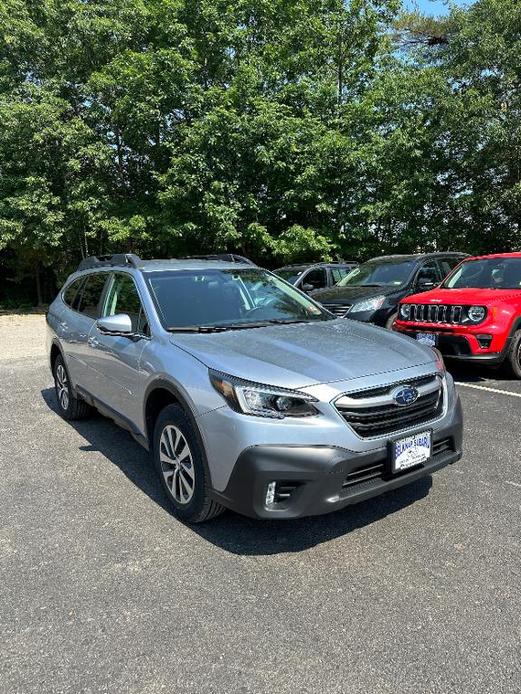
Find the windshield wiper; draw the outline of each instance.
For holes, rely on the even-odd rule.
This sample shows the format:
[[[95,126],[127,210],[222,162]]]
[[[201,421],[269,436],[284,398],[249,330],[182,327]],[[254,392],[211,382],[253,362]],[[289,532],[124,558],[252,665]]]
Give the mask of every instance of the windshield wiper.
[[[266,327],[272,323],[268,321],[263,321],[263,322],[220,324],[215,325],[189,326],[174,326],[166,328],[168,332],[177,333],[203,333],[222,332],[232,330],[237,330],[244,329]]]
[[[166,331],[173,333],[200,333],[221,332],[230,328],[227,326],[197,326],[176,326],[168,327]]]
[[[303,319],[271,319],[263,321],[244,323],[229,323],[212,325],[192,326],[174,326],[166,328],[168,332],[177,333],[204,333],[221,332],[235,330],[241,330],[266,327],[273,325],[283,325],[301,323],[306,323],[315,319],[301,318]]]

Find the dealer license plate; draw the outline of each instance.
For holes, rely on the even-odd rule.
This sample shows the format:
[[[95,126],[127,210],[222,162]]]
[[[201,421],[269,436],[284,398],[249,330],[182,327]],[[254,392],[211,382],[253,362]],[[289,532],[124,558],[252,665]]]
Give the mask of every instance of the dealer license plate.
[[[392,472],[395,473],[411,468],[424,463],[431,457],[432,443],[432,435],[431,431],[424,432],[393,441],[391,445],[391,454]]]
[[[416,333],[416,339],[419,343],[424,344],[431,347],[435,347],[437,343],[437,334],[433,333]]]

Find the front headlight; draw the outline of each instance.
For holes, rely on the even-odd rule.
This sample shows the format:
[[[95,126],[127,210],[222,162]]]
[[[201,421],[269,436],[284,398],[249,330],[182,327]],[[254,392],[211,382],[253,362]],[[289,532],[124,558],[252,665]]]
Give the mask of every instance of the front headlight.
[[[312,403],[317,402],[316,398],[301,392],[259,384],[210,370],[209,375],[212,385],[223,397],[231,408],[237,412],[250,415],[281,419],[287,417],[304,417],[318,415],[319,412]]]
[[[409,304],[401,304],[399,310],[399,315],[401,319],[407,320],[410,318],[411,312],[411,305]]]
[[[443,356],[441,352],[436,348],[432,348],[434,353],[435,353],[436,359],[436,367],[439,373],[440,372],[442,376],[446,373],[446,369]]]
[[[479,323],[483,321],[486,316],[486,308],[482,306],[470,306],[467,311],[467,316],[469,321],[473,323]]]
[[[385,300],[386,296],[378,296],[371,299],[366,300],[356,303],[351,307],[350,312],[361,312],[374,311],[380,308],[383,304]]]

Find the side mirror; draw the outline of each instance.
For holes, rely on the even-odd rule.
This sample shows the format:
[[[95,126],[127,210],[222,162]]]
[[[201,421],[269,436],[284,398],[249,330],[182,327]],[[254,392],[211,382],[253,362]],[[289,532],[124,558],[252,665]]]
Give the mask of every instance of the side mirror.
[[[107,335],[122,336],[132,337],[134,333],[133,332],[132,323],[128,314],[117,314],[115,315],[97,319],[96,326],[100,332]]]
[[[301,290],[307,293],[313,291],[315,288],[312,284],[306,283],[301,286]]]

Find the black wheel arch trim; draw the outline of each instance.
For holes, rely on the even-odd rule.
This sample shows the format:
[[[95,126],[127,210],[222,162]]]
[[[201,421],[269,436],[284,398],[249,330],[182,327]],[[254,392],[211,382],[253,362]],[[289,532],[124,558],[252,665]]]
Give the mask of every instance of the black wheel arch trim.
[[[197,423],[197,418],[186,396],[178,386],[171,381],[162,377],[153,380],[146,388],[143,400],[143,420],[145,427],[145,438],[148,450],[153,452],[153,431],[149,431],[149,426],[146,412],[148,400],[152,392],[160,389],[169,391],[183,410],[189,419],[201,450],[204,467],[209,479],[211,489],[213,486],[211,472],[208,465],[205,443]]]
[[[51,357],[53,352],[53,348],[57,348],[65,364],[65,356],[64,351],[57,337],[52,337],[51,348],[49,351],[49,360],[51,371],[53,370],[54,362]]]

